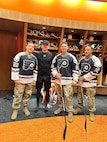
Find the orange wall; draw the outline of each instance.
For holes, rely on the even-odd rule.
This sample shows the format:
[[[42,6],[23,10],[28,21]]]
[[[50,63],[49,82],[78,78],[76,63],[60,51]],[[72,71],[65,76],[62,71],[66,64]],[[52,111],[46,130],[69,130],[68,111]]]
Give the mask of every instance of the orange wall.
[[[60,18],[64,19],[75,20],[83,21],[94,22],[107,23],[107,3],[101,2],[94,2],[90,1],[90,2],[86,0],[24,0],[3,0],[1,1],[0,2],[0,8],[2,8],[17,11],[26,13],[39,15],[56,18]]]

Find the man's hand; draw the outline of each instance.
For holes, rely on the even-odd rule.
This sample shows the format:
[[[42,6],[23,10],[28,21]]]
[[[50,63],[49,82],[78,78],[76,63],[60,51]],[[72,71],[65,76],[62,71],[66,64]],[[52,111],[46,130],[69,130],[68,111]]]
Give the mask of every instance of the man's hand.
[[[61,74],[59,73],[57,73],[55,77],[55,78],[60,79],[61,78]]]
[[[32,84],[34,86],[36,86],[36,81],[33,81]]]
[[[77,81],[73,80],[72,81],[72,86],[77,86],[78,85]]]
[[[85,81],[85,78],[82,76],[79,77],[79,82],[81,82]]]
[[[20,80],[14,80],[15,85],[16,84],[20,84]]]

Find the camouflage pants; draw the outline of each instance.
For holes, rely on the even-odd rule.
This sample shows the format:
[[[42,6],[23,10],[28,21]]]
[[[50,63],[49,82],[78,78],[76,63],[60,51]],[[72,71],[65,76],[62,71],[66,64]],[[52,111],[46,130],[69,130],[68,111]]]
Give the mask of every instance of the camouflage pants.
[[[90,112],[95,112],[96,111],[95,102],[95,101],[96,87],[92,87],[84,88],[81,89],[80,85],[78,88],[78,93],[77,97],[78,103],[78,107],[82,108],[83,106],[83,102],[82,91],[84,95],[85,94],[86,94],[88,98],[88,107]],[[85,101],[85,100],[84,99],[84,101]]]
[[[12,105],[13,110],[14,109],[19,109],[21,105],[22,99],[23,101],[23,103],[24,107],[28,106],[29,101],[32,93],[32,84],[31,83],[29,84],[20,84],[16,85],[15,83],[14,92],[14,97]]]
[[[63,85],[62,91],[64,94],[65,104],[67,113],[68,112],[73,111],[73,88],[71,84],[67,84],[69,85]],[[56,84],[55,88],[56,86],[56,90],[58,97],[58,103],[60,108],[64,107],[63,106],[62,102],[61,89],[59,84]]]

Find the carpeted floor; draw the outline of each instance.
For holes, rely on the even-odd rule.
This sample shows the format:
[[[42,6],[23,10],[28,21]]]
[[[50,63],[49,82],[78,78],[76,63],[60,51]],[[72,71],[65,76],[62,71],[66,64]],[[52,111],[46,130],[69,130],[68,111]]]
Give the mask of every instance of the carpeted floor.
[[[85,131],[84,126],[84,116],[79,116],[75,115],[72,123],[67,123],[66,139],[64,141],[63,139],[64,121],[64,117],[62,116],[56,117],[52,117],[35,119],[19,121],[8,123],[6,123],[0,124],[0,141],[3,142],[64,142],[62,141],[69,142],[107,142],[107,116],[105,116],[97,115],[95,118],[95,122],[90,122],[89,120],[89,116],[87,116],[87,132]]]
[[[36,113],[35,114],[36,100],[36,96],[34,95],[33,94],[30,100],[29,107],[29,109],[31,113],[32,114],[28,117],[25,116],[22,111],[23,107],[23,105],[21,105],[21,108],[19,110],[18,117],[16,121],[32,119],[38,118],[53,117],[55,116],[53,112],[54,112],[55,109],[57,109],[58,105],[54,103],[49,104],[49,110],[48,112],[44,112],[44,103],[43,105],[41,101],[40,104],[40,110]],[[12,122],[12,120],[10,119],[12,112],[12,106],[11,108],[13,97],[13,91],[0,91],[0,123]],[[96,107],[97,111],[96,109],[95,115],[107,115],[107,95],[96,95],[96,100],[95,98],[96,103]],[[75,93],[73,97],[74,103],[74,107],[77,107],[77,96]],[[87,105],[87,99],[85,99],[86,104],[85,108],[86,114],[90,114],[89,113]],[[57,116],[61,116],[64,114],[62,113],[59,115]],[[83,112],[79,114],[81,115],[85,114],[83,113]]]

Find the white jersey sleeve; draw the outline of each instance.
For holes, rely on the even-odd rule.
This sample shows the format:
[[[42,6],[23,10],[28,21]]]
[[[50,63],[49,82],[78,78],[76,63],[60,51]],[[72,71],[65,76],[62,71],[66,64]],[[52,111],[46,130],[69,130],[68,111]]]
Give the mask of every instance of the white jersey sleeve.
[[[14,57],[12,66],[11,71],[11,80],[19,80],[19,61],[21,56],[25,54],[25,52],[21,52],[19,53]]]

